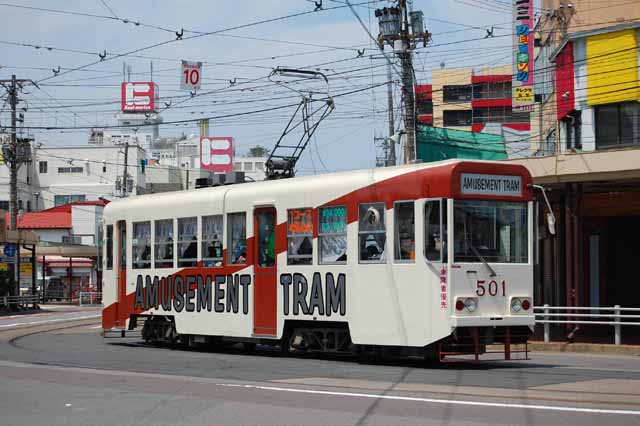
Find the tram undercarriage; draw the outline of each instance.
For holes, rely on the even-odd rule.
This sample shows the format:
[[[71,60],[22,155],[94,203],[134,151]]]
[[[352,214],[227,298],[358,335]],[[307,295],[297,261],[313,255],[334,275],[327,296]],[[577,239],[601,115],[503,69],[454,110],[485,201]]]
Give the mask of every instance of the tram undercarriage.
[[[355,345],[351,340],[347,323],[298,321],[285,321],[285,330],[281,339],[242,338],[221,336],[181,335],[177,333],[173,316],[155,315],[132,315],[129,325],[129,331],[141,329],[141,336],[147,344],[157,345],[162,344],[179,345],[185,347],[194,347],[202,345],[219,346],[229,346],[241,343],[244,349],[253,350],[258,345],[272,348],[284,353],[299,354],[303,353],[352,355],[371,360],[383,358],[419,358],[440,362],[479,361],[481,356],[490,356],[492,360],[517,360],[528,359],[528,349],[527,342],[532,333],[527,326],[473,327],[459,327],[449,336],[439,341],[424,347],[406,347],[371,345]]]

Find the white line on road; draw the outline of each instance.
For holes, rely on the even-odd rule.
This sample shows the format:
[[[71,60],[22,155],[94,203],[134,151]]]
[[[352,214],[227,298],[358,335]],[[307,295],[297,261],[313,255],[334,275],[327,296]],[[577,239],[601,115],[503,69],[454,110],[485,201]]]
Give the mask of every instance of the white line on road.
[[[363,393],[342,392],[317,390],[254,385],[230,384],[218,384],[219,386],[250,389],[280,392],[286,392],[348,397],[392,400],[458,405],[476,406],[525,409],[572,412],[595,414],[612,414],[640,416],[640,411],[587,408],[544,405],[514,404],[508,403],[499,403],[476,401],[454,400],[428,398],[392,395],[382,395]]]
[[[93,315],[77,317],[68,317],[56,319],[36,321],[26,322],[20,323],[4,324],[0,325],[0,328],[4,328],[20,326],[31,325],[51,323],[57,322],[78,320],[96,318],[100,317],[100,314]]]

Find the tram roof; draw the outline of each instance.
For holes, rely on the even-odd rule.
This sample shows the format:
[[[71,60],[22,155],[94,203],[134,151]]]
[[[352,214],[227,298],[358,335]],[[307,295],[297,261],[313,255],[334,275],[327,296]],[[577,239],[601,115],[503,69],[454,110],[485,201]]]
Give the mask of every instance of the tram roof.
[[[223,197],[227,200],[231,198],[247,198],[252,200],[253,204],[260,204],[260,198],[291,193],[315,193],[329,188],[341,194],[348,193],[352,188],[363,187],[415,171],[429,169],[440,169],[438,176],[441,181],[445,177],[449,182],[458,166],[465,164],[464,169],[482,168],[481,173],[487,173],[487,169],[496,174],[502,173],[524,175],[526,184],[531,182],[531,177],[526,167],[498,161],[487,161],[452,159],[441,161],[388,167],[337,172],[318,175],[301,176],[278,180],[250,182],[244,183],[186,190],[140,195],[114,201],[108,204],[105,209],[105,214],[113,214],[117,212],[133,209],[161,208],[165,206],[175,206],[180,204],[187,208],[190,203],[210,202]],[[264,205],[269,205],[266,200]]]

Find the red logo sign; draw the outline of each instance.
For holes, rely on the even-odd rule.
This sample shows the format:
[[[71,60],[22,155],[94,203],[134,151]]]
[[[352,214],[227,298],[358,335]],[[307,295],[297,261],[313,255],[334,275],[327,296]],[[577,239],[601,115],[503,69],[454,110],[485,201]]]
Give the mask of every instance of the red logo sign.
[[[200,154],[200,167],[201,169],[216,173],[224,173],[233,171],[233,137],[201,137]]]
[[[158,87],[152,82],[123,82],[121,86],[121,108],[123,112],[155,112],[156,105],[156,100],[158,96]]]

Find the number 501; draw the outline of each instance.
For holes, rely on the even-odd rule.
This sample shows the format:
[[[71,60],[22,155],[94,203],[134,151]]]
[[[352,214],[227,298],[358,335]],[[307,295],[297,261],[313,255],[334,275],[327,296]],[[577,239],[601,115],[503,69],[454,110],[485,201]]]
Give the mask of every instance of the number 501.
[[[477,280],[476,285],[476,294],[481,297],[488,293],[488,295],[493,296],[497,296],[501,289],[501,296],[506,296],[506,283],[503,279],[499,285],[497,281],[492,280],[487,283],[486,280]]]

